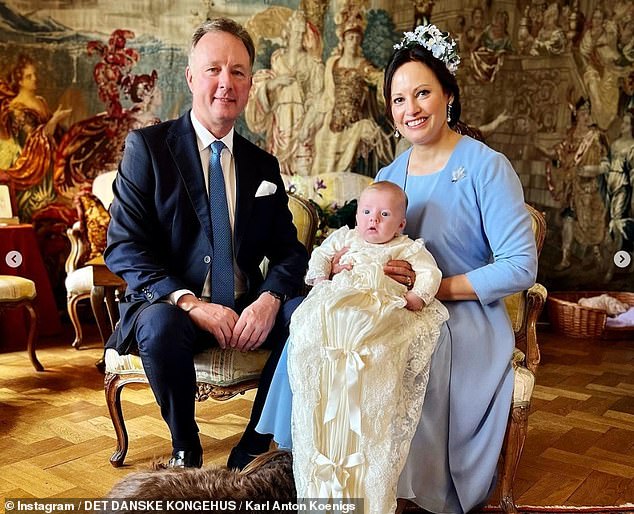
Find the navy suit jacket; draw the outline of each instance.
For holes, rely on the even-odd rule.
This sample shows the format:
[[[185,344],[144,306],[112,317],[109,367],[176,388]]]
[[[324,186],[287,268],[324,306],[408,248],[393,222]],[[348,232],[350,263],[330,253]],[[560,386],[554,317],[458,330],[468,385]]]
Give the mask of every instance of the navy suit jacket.
[[[213,256],[209,203],[194,129],[189,112],[177,119],[131,132],[126,139],[124,153],[114,185],[114,200],[110,208],[111,218],[108,230],[108,245],[104,255],[108,268],[126,281],[128,290],[120,303],[120,322],[108,345],[126,353],[134,343],[134,323],[140,311],[151,303],[163,300],[172,292],[181,289],[188,289],[200,296]],[[296,295],[300,289],[307,265],[308,255],[303,245],[298,241],[277,159],[234,132],[234,154],[236,178],[236,205],[234,235],[234,251],[237,264],[246,278],[246,303],[253,301],[262,291],[271,290],[290,296]],[[263,180],[277,184],[277,191],[271,195],[256,197],[256,191]],[[268,276],[263,277],[259,266],[265,256],[269,259]]]

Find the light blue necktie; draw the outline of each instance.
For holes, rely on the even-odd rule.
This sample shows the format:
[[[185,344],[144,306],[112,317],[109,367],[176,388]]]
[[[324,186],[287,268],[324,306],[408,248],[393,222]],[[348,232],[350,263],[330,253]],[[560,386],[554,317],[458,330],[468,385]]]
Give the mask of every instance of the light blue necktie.
[[[222,141],[218,140],[210,144],[209,185],[209,195],[213,242],[213,257],[211,267],[211,302],[224,305],[230,307],[234,307],[234,281],[232,236],[224,178],[221,163],[221,152],[225,146]]]

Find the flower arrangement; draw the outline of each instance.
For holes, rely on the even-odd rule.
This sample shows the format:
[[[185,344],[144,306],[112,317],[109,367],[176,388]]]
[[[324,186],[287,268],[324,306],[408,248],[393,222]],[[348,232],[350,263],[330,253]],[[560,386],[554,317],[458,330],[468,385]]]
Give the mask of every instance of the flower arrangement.
[[[357,207],[357,200],[354,199],[340,206],[336,203],[323,207],[313,200],[309,200],[317,212],[319,219],[315,245],[319,246],[328,235],[332,231],[346,225],[353,229],[355,225],[355,219]]]
[[[329,202],[325,200],[322,191],[329,189],[322,178],[318,178],[309,183],[312,190],[311,199],[300,183],[290,183],[287,187],[287,191],[292,194],[304,195],[316,210],[318,217],[318,225],[316,233],[315,246],[319,246],[328,235],[334,230],[346,225],[353,229],[355,225],[355,221],[357,205],[357,200],[353,199],[345,202],[342,205],[336,202]],[[319,202],[312,199],[319,197]]]
[[[460,58],[457,52],[456,43],[447,32],[443,32],[431,23],[427,25],[420,25],[415,28],[413,32],[409,31],[405,32],[402,41],[394,45],[395,50],[412,47],[418,45],[423,47],[432,53],[434,57],[442,61],[450,72],[455,75],[460,63]]]

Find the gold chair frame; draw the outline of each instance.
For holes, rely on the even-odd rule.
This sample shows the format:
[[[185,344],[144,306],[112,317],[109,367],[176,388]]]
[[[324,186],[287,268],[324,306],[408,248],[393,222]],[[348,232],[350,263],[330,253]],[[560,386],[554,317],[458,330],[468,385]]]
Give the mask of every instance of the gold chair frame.
[[[527,434],[530,403],[530,401],[512,405],[500,459],[498,473],[499,477],[500,505],[503,512],[507,514],[517,514],[518,510],[515,504],[513,488],[515,477],[524,446]],[[536,334],[537,322],[546,301],[547,291],[541,284],[536,283],[530,289],[516,294],[522,295],[524,308],[521,325],[515,330],[515,346],[523,353],[523,361],[516,364],[527,369],[535,376],[540,362],[540,352]],[[547,228],[543,214],[527,204],[527,209],[531,217],[536,242],[538,257],[541,252],[545,239]]]

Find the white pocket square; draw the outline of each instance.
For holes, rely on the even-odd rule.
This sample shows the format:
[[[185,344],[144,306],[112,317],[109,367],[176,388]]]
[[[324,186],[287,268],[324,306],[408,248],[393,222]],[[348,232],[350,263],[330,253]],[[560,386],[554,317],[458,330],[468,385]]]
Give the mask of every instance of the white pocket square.
[[[264,180],[260,184],[255,194],[255,198],[260,197],[271,195],[275,193],[277,189],[277,185],[271,182]]]

